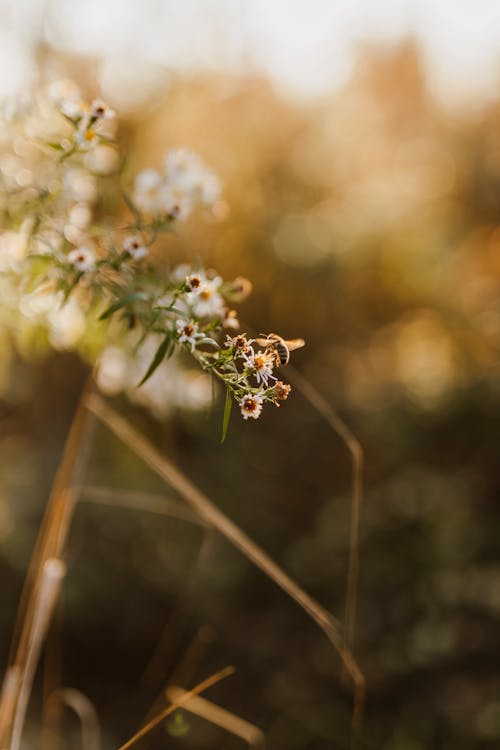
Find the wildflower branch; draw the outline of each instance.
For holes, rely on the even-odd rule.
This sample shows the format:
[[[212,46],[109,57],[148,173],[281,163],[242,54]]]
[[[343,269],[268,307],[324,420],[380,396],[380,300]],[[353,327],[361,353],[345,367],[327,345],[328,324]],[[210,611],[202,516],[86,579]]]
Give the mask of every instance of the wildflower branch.
[[[55,87],[49,98],[56,131],[30,142],[21,114],[13,131],[22,129],[32,163],[27,164],[22,173],[5,186],[10,231],[0,235],[0,251],[11,243],[8,273],[25,297],[20,306],[42,308],[50,326],[57,317],[74,315],[80,322],[80,339],[73,340],[65,329],[62,348],[77,347],[86,327],[98,330],[101,343],[96,354],[102,358],[110,345],[138,352],[155,347],[135,384],[143,387],[176,351],[187,350],[201,368],[224,384],[228,398],[236,400],[244,419],[259,417],[266,402],[277,405],[287,398],[291,387],[281,382],[274,373],[279,366],[289,361],[288,343],[274,333],[260,339],[250,339],[243,335],[227,335],[240,327],[233,304],[243,301],[251,291],[251,282],[241,277],[228,282],[211,270],[180,265],[165,274],[159,274],[152,252],[159,236],[172,231],[196,211],[213,207],[220,195],[220,181],[197,155],[183,148],[166,153],[162,170],[147,168],[138,173],[132,185],[122,184],[122,170],[115,167],[103,173],[112,187],[106,192],[100,155],[119,152],[115,114],[101,99],[86,103],[75,89],[63,91]],[[124,210],[129,210],[132,219],[125,229],[118,219]],[[21,186],[29,171],[37,185]],[[229,407],[225,406],[224,435],[227,430]]]

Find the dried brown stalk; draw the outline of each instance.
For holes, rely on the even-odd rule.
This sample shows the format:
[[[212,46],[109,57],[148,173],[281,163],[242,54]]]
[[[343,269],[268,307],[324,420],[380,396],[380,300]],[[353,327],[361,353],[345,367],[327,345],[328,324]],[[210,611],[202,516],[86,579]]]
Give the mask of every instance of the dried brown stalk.
[[[20,714],[19,701],[27,699],[22,692],[29,683],[28,670],[34,668],[32,647],[35,630],[39,621],[40,593],[46,573],[45,565],[50,559],[61,559],[74,505],[70,485],[79,468],[81,469],[86,457],[85,445],[88,441],[88,430],[89,414],[85,407],[86,393],[92,387],[89,380],[79,402],[53,486],[20,599],[12,640],[8,665],[0,706],[0,748],[12,747],[14,729],[13,725]]]
[[[349,650],[353,650],[355,633],[359,568],[359,539],[361,512],[363,497],[363,450],[359,441],[337,413],[309,381],[293,368],[288,368],[289,379],[304,397],[319,413],[339,436],[351,454],[352,464],[352,488],[351,513],[348,569],[347,578],[345,616],[345,644]]]
[[[352,679],[354,687],[353,732],[353,747],[360,732],[364,697],[364,678],[349,648],[345,646],[341,624],[334,616],[308,594],[275,563],[264,551],[227,517],[170,461],[165,457],[142,435],[98,396],[93,394],[87,400],[89,410],[161,477],[184,498],[189,505],[208,523],[216,529],[303,608],[322,630],[339,654],[345,669]]]
[[[130,739],[117,750],[127,750],[134,744],[141,739],[176,710],[184,705],[191,698],[203,692],[223,679],[235,673],[234,667],[228,666],[200,683],[177,700],[150,721]]]
[[[265,748],[265,738],[263,732],[256,726],[227,710],[200,696],[193,696],[189,697],[187,692],[179,687],[172,685],[166,690],[168,699],[174,703],[178,703],[180,699],[184,699],[184,709],[215,724],[245,741],[250,748],[255,748],[262,750]]]
[[[33,619],[26,650],[25,662],[23,668],[12,723],[12,732],[10,740],[10,750],[19,750],[24,722],[33,682],[41,650],[50,622],[66,567],[60,559],[52,558],[45,561],[43,566],[40,582],[38,587]]]
[[[82,750],[99,750],[101,745],[100,738],[100,727],[97,713],[92,703],[84,694],[77,690],[72,688],[60,688],[49,697],[48,701],[49,705],[54,702],[61,703],[72,709],[79,719],[81,724],[81,744]]]

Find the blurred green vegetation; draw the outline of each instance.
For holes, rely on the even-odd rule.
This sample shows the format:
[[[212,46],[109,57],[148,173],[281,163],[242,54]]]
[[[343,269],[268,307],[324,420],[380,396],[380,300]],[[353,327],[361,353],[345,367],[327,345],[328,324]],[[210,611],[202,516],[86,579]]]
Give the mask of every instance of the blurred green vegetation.
[[[123,125],[133,151],[132,167],[153,166],[167,148],[185,145],[199,152],[222,175],[227,205],[210,225],[194,222],[161,242],[172,260],[201,258],[227,278],[246,274],[254,284],[254,294],[242,307],[243,331],[275,330],[288,337],[304,336],[308,346],[294,355],[294,363],[339,411],[364,445],[366,461],[356,653],[369,685],[363,747],[381,750],[467,750],[498,747],[500,736],[500,596],[498,447],[500,435],[500,105],[494,100],[478,110],[453,116],[440,110],[425,87],[415,46],[407,44],[390,53],[366,53],[346,89],[313,105],[301,106],[282,99],[265,80],[212,76],[175,82],[161,101]],[[60,616],[63,683],[78,688],[94,702],[104,729],[104,747],[115,747],[135,731],[200,628],[206,645],[185,678],[187,687],[229,663],[237,673],[206,696],[263,728],[272,749],[348,747],[351,696],[339,677],[339,661],[320,632],[282,593],[217,536],[185,520],[87,503],[78,507],[70,537],[68,570]],[[121,400],[115,404],[307,589],[342,620],[348,548],[350,464],[346,448],[297,392],[285,404],[251,425],[232,418],[227,443],[219,445],[222,399],[208,415],[181,414],[163,425]],[[5,664],[16,604],[51,483],[87,369],[74,356],[58,354],[43,361],[9,360],[2,403],[0,511],[0,667]],[[101,426],[95,426],[86,484],[132,491],[169,493],[132,454]],[[145,747],[236,748],[243,744],[189,714],[190,732],[177,738],[160,728]],[[77,747],[76,728],[68,719],[66,747]]]

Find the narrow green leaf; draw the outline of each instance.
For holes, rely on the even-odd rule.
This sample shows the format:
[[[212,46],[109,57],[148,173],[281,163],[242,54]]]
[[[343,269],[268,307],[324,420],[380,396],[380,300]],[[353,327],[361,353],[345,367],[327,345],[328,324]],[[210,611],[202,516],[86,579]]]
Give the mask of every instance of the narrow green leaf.
[[[208,345],[214,346],[216,349],[220,349],[220,345],[214,339],[207,337],[205,337],[198,342],[199,344]]]
[[[180,316],[184,316],[185,312],[171,305],[167,306],[162,306],[160,305],[155,307],[155,310],[162,310],[168,312],[173,312],[176,314]]]
[[[172,339],[170,345],[170,346],[166,354],[166,358],[169,359],[171,358],[174,353],[176,348],[176,344],[175,340]]]
[[[114,303],[103,312],[99,318],[100,321],[104,320],[108,318],[117,311],[131,302],[140,300],[144,299],[144,294],[140,292],[135,292],[124,297],[120,299]]]
[[[227,433],[232,407],[233,400],[231,392],[229,388],[226,391],[226,397],[224,409],[223,420],[222,432],[221,443],[224,443]]]
[[[56,142],[46,142],[46,145],[51,148],[58,151],[64,151],[64,148],[60,143]]]
[[[152,375],[164,359],[171,340],[168,334],[163,340],[158,348],[148,369],[146,373],[138,385],[139,386],[143,385]]]

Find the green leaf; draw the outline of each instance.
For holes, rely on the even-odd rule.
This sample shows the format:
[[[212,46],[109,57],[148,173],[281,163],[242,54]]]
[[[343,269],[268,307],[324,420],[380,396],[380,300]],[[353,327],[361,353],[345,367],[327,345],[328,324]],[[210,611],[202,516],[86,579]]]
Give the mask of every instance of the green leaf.
[[[206,337],[197,342],[199,343],[198,344],[210,345],[215,347],[216,349],[220,349],[220,344],[219,346],[218,342],[211,338],[207,337]]]
[[[159,305],[154,308],[156,310],[160,310],[168,312],[173,312],[179,316],[181,316],[186,315],[184,314],[186,313],[172,305],[167,306],[163,306]]]
[[[73,279],[63,291],[63,303],[66,303],[70,296],[72,292],[75,288],[83,275],[83,272],[77,272]]]
[[[141,292],[135,292],[124,297],[120,299],[114,303],[103,312],[99,318],[100,321],[104,320],[108,318],[117,311],[131,302],[145,299],[144,298],[144,294]]]
[[[226,392],[226,397],[224,409],[221,441],[221,445],[225,441],[229,424],[230,417],[231,413],[233,400],[231,392],[229,387]]]
[[[56,142],[46,142],[46,145],[51,148],[58,151],[63,151],[65,150],[63,146],[60,143]]]
[[[143,385],[152,375],[161,363],[165,357],[169,346],[171,341],[170,334],[168,334],[163,340],[158,348],[154,357],[146,373],[138,385],[139,386]]]
[[[171,340],[170,348],[169,349],[166,353],[166,359],[170,359],[175,351],[176,347],[176,343],[175,340]]]

